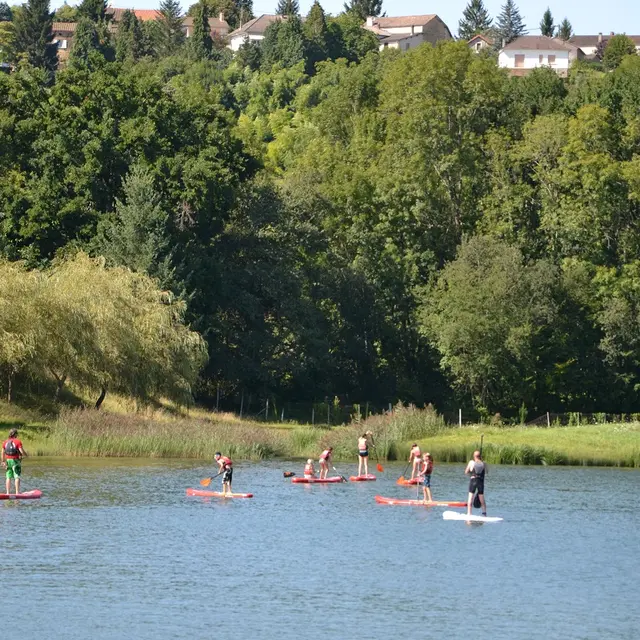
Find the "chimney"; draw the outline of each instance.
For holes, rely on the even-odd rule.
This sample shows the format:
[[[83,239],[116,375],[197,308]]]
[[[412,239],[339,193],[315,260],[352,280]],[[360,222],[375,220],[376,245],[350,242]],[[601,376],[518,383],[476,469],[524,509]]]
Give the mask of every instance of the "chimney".
[[[615,34],[612,30],[610,33],[610,36],[614,36]]]
[[[598,43],[600,44],[602,42],[603,38],[603,34],[601,32],[599,33],[598,34]]]
[[[414,25],[411,25],[411,35],[414,35],[414,31],[415,29]]]
[[[372,27],[374,26],[375,18],[374,16],[368,16],[366,22],[366,23],[368,27]]]
[[[221,12],[219,14],[219,20],[220,22],[224,22],[224,14],[225,13]]]

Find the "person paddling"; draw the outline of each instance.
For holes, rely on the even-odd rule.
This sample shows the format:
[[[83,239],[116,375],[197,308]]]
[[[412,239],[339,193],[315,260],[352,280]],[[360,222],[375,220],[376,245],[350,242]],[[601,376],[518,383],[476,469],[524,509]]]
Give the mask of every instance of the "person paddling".
[[[6,470],[6,494],[10,493],[11,478],[14,480],[15,490],[16,495],[20,493],[21,465],[22,457],[28,456],[21,442],[18,438],[18,433],[17,429],[12,429],[9,433],[9,438],[2,443],[1,457],[2,465]]]
[[[420,448],[417,443],[413,443],[410,452],[409,463],[413,462],[411,477],[412,481],[416,474],[419,467],[422,461],[422,456]]]
[[[362,435],[358,438],[358,453],[359,457],[358,476],[362,476],[362,469],[364,465],[364,475],[368,475],[368,461],[369,449],[368,451],[369,443],[369,437],[373,435],[371,431],[367,431]]]
[[[215,452],[214,457],[219,467],[219,473],[222,473],[222,492],[223,496],[227,495],[231,495],[232,491],[233,461],[228,457],[223,455],[219,452]]]
[[[327,477],[329,469],[329,464],[331,460],[332,452],[332,447],[329,447],[324,450],[320,456],[319,460],[320,470],[320,479],[324,479]]]
[[[474,495],[477,492],[481,504],[483,517],[487,515],[487,511],[484,493],[484,481],[485,475],[488,469],[486,464],[482,459],[480,451],[476,450],[473,454],[473,459],[470,460],[465,470],[465,474],[470,474],[469,491],[467,505],[467,515],[471,515]]]
[[[419,474],[423,488],[423,499],[427,502],[433,502],[430,487],[431,476],[433,469],[433,460],[428,452],[424,454],[422,461],[422,467]]]

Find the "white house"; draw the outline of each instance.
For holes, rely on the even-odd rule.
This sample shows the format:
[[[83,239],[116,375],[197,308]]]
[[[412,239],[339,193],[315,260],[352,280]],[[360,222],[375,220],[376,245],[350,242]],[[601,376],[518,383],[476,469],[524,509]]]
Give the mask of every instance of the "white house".
[[[265,30],[274,23],[281,20],[286,19],[286,16],[278,15],[264,14],[256,18],[253,18],[237,29],[231,32],[228,36],[229,47],[234,51],[237,51],[245,41],[249,41],[258,42],[264,39]]]
[[[424,15],[391,17],[379,17],[369,16],[362,27],[378,35],[380,51],[389,48],[404,50],[416,47],[425,42],[435,43],[441,40],[451,40],[452,36],[446,24],[435,14]]]
[[[499,52],[498,63],[500,67],[509,69],[511,75],[525,75],[535,68],[546,66],[555,70],[560,76],[565,77],[572,62],[576,59],[580,59],[584,57],[582,50],[575,45],[557,38],[542,36],[521,36],[506,46]]]
[[[571,43],[580,48],[586,57],[593,58],[600,43],[604,43],[605,47],[610,38],[616,34],[612,32],[608,35],[604,35],[600,33],[597,35],[579,35],[573,36],[570,40]],[[627,36],[633,41],[636,46],[636,50],[640,52],[640,36],[630,35],[632,36]]]

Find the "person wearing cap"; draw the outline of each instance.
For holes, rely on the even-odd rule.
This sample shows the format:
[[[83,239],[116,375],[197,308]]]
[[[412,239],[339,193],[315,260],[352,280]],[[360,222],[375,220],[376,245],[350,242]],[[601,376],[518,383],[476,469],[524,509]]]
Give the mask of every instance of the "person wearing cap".
[[[422,462],[422,467],[417,477],[421,479],[421,483],[423,487],[423,498],[425,502],[433,502],[430,487],[431,476],[433,469],[433,461],[430,453],[426,452],[423,457]]]
[[[233,464],[231,458],[224,456],[219,452],[215,452],[214,456],[219,468],[219,473],[222,473],[222,492],[223,496],[232,494],[232,486]]]
[[[362,469],[364,465],[364,475],[368,475],[368,457],[369,453],[368,449],[369,445],[369,438],[373,435],[371,431],[367,431],[358,438],[358,451],[359,461],[358,472],[358,476],[362,476]]]
[[[16,495],[20,493],[21,463],[22,457],[28,456],[21,442],[18,438],[18,433],[17,429],[12,429],[9,433],[9,438],[2,443],[1,457],[2,465],[6,470],[6,494],[10,493],[11,478],[14,480],[15,490]]]

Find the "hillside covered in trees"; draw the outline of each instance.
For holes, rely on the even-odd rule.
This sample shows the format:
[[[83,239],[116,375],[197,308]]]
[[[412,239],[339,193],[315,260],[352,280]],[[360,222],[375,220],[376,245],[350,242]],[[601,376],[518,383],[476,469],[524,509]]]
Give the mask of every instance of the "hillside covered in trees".
[[[135,27],[106,38],[100,10],[85,13],[87,38],[78,37],[66,68],[53,72],[45,43],[17,61],[13,74],[0,74],[0,248],[3,278],[16,273],[11,262],[49,279],[68,262],[82,274],[97,264],[92,292],[109,308],[105,274],[113,273],[132,292],[128,304],[135,306],[141,284],[127,281],[120,266],[154,279],[158,294],[182,300],[179,316],[205,339],[209,355],[194,389],[198,398],[209,401],[219,389],[228,403],[243,393],[301,402],[337,396],[348,402],[432,402],[439,408],[463,405],[510,414],[523,404],[531,410],[638,411],[640,365],[640,57],[628,54],[611,73],[578,64],[564,81],[544,67],[523,78],[509,78],[490,55],[475,55],[462,41],[380,54],[373,36],[359,28],[360,17],[349,12],[329,20],[317,3],[304,23],[294,16],[276,25],[262,44],[243,47],[236,56],[208,39],[150,45]],[[9,321],[6,287],[0,287],[0,360],[3,389],[10,374],[49,375],[55,354],[41,355],[9,348],[32,323],[47,327],[36,313]],[[95,359],[75,373],[99,391],[112,378],[119,390],[133,389],[135,376],[128,370],[118,378],[126,348],[115,358]],[[203,359],[196,337],[167,318],[176,331],[169,359],[184,353],[190,367],[165,386],[187,389]],[[149,393],[165,391],[156,374],[149,375]],[[159,347],[162,329],[137,354]],[[74,376],[69,360],[55,371]],[[65,357],[84,352],[79,343]]]

